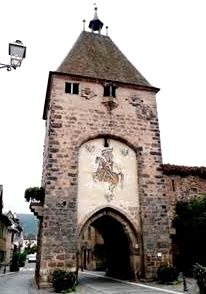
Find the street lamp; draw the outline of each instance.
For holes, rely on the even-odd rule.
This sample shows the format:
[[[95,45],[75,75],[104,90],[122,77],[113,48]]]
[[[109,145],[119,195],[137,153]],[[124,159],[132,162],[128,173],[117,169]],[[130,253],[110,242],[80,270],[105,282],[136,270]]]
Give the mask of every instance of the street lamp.
[[[20,40],[17,40],[13,43],[9,43],[9,50],[10,60],[10,64],[6,64],[0,63],[0,68],[5,68],[9,71],[13,70],[11,69],[16,69],[16,68],[21,66],[22,61],[26,56],[26,48]]]

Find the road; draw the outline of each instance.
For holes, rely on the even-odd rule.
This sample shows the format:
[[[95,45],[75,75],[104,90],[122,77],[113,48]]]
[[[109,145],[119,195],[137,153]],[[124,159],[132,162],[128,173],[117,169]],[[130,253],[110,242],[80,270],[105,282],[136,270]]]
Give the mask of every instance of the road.
[[[159,289],[145,285],[141,284],[129,283],[122,282],[112,279],[105,278],[98,273],[88,272],[84,272],[79,274],[79,283],[76,290],[73,294],[151,294],[182,293],[182,291],[175,291],[167,289]],[[34,272],[35,264],[29,263],[20,272],[9,275],[1,276],[0,279],[0,294],[44,294],[55,293],[51,290],[37,290],[33,285]],[[195,293],[190,291],[186,293]]]
[[[25,267],[22,272],[13,273],[9,275],[1,276],[0,279],[0,294],[28,294],[32,293],[31,284],[31,280],[34,275],[34,271],[35,265],[36,264],[30,263],[25,266]]]
[[[98,274],[94,274],[93,272],[86,272],[80,274],[79,283],[76,293],[79,294],[134,294],[163,294],[169,293],[171,294],[180,293],[182,292],[171,291],[173,290],[162,289],[158,289],[155,287],[139,284],[128,282],[120,282],[122,281],[106,278]]]

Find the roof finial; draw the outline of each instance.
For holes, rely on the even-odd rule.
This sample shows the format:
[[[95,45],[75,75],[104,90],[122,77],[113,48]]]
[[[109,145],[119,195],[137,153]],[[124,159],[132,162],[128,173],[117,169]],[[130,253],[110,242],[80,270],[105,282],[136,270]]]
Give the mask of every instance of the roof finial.
[[[91,28],[92,32],[97,31],[98,31],[100,35],[101,31],[101,30],[103,26],[103,24],[99,19],[97,13],[97,7],[95,6],[94,10],[95,10],[93,21],[92,19],[89,24],[89,28]],[[95,2],[94,5],[96,5],[96,4]]]
[[[98,9],[96,6],[94,9],[95,11],[94,16],[94,20],[98,19],[97,11]],[[97,3],[93,4],[96,5],[96,4]]]
[[[108,26],[106,26],[106,36],[108,36]]]
[[[84,18],[83,23],[83,31],[85,31],[85,24],[86,20]]]

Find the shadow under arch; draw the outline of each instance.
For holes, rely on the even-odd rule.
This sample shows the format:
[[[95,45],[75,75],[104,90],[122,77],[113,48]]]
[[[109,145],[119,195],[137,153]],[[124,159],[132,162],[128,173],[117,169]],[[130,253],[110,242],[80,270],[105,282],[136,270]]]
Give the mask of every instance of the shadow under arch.
[[[137,267],[137,261],[135,259],[138,255],[140,248],[140,235],[126,216],[117,210],[111,207],[105,207],[91,214],[81,227],[79,231],[79,240],[88,227],[91,226],[100,233],[104,241],[105,259],[105,266],[106,274],[113,277],[123,279],[137,279],[136,274],[140,269],[141,265],[139,264]],[[140,264],[140,257],[139,262]]]

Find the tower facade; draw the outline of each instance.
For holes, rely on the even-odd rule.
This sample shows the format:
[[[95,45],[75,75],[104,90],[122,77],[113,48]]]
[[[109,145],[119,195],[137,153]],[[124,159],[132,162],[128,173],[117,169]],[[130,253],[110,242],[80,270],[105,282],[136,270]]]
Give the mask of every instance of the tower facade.
[[[170,261],[170,249],[169,226],[167,211],[168,204],[164,189],[159,127],[156,100],[155,96],[159,89],[152,86],[148,82],[128,60],[108,36],[101,35],[101,28],[92,23],[92,32],[82,32],[73,47],[56,72],[50,72],[43,116],[46,126],[43,172],[42,184],[45,189],[45,198],[41,213],[38,260],[37,269],[37,279],[40,286],[48,285],[51,274],[55,269],[63,269],[75,271],[81,266],[84,259],[85,234],[94,234],[98,237],[93,239],[93,247],[89,248],[92,259],[97,261],[101,254],[105,271],[108,275],[123,278],[153,278],[160,263]],[[95,33],[95,28],[100,33]]]

